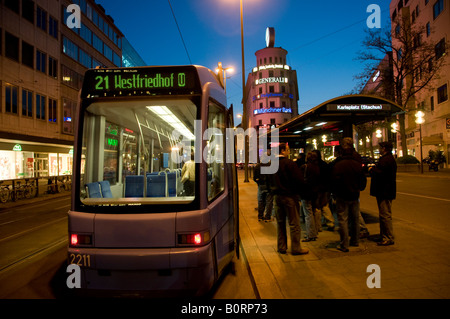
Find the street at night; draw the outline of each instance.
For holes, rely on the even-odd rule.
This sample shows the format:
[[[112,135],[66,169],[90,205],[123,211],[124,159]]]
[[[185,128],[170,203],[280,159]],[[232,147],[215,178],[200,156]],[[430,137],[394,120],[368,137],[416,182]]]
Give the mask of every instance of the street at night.
[[[345,300],[370,300],[373,310],[387,311],[373,300],[450,299],[450,59],[450,0],[361,0],[309,2],[294,0],[0,0],[0,299],[14,306],[14,300],[44,300],[72,306],[78,315],[82,301],[141,300],[166,316],[206,315],[212,317],[231,315],[281,317],[303,309],[339,312],[341,304],[324,305]],[[97,304],[97,310],[114,309]]]
[[[243,183],[243,171],[240,171],[241,202],[241,235],[244,248],[239,260],[234,258],[234,272],[229,271],[214,289],[212,297],[222,299],[285,298],[315,298],[320,299],[339,298],[447,298],[450,290],[450,261],[448,257],[450,240],[450,232],[447,226],[450,222],[450,196],[446,190],[450,177],[450,170],[427,172],[423,175],[407,173],[398,173],[398,196],[393,205],[394,228],[398,234],[396,246],[388,247],[376,247],[375,243],[365,239],[360,247],[351,249],[351,257],[343,256],[326,246],[335,244],[339,237],[337,232],[322,231],[317,242],[303,244],[314,253],[303,257],[278,257],[276,251],[276,223],[258,223],[254,206],[256,194],[255,182]],[[21,206],[0,210],[2,219],[0,249],[2,253],[2,270],[0,274],[3,287],[11,287],[7,294],[2,294],[1,298],[38,298],[67,298],[66,278],[67,234],[66,216],[70,197],[64,196]],[[361,210],[372,235],[379,234],[376,201],[365,190],[361,195]],[[381,289],[369,289],[366,285],[366,267],[372,263],[379,263],[382,268]],[[306,267],[312,276],[306,285],[301,283],[296,287],[292,284],[287,285],[286,279],[290,271],[297,271]],[[349,259],[360,265],[360,274],[351,276],[337,266]],[[269,268],[270,276],[261,271],[262,264]],[[48,222],[49,206],[54,207],[51,211],[53,223]],[[331,282],[339,284],[343,290],[332,288]],[[267,286],[271,279],[277,289]],[[348,287],[353,287],[353,291],[347,291]],[[333,269],[323,269],[328,266]],[[30,216],[34,216],[32,223]]]

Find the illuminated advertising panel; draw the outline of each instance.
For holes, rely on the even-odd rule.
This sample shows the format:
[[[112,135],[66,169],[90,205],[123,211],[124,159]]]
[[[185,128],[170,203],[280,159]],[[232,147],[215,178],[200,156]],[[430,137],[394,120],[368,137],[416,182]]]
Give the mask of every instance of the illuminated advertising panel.
[[[173,94],[186,94],[201,93],[197,72],[195,68],[187,67],[167,67],[163,68],[133,68],[101,69],[89,70],[86,72],[82,95],[84,97],[142,95]]]
[[[346,111],[344,112],[353,111],[387,111],[391,110],[391,105],[389,104],[328,104],[327,107],[327,111]]]
[[[292,113],[292,109],[290,108],[281,107],[279,108],[267,108],[255,109],[254,111],[254,115],[264,114],[269,113]]]

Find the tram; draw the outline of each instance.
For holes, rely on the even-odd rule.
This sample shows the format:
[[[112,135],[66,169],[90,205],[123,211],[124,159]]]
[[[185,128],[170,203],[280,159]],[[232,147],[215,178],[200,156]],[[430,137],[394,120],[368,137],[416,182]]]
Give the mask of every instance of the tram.
[[[202,295],[210,290],[238,250],[238,194],[234,152],[226,155],[224,150],[226,143],[234,143],[226,133],[227,128],[233,128],[233,110],[226,107],[226,95],[216,75],[206,67],[190,65],[186,66],[160,66],[150,67],[91,69],[86,72],[77,109],[72,199],[69,215],[69,235],[68,262],[81,268],[81,291],[87,293],[127,294],[132,293],[160,296]]]

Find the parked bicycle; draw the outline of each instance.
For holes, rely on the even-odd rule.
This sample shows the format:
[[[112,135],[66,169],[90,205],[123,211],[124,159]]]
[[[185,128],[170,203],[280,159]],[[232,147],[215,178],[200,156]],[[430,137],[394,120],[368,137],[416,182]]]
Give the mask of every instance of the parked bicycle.
[[[0,182],[0,202],[5,203],[9,200],[10,200],[10,190],[9,185],[3,185],[3,182]]]

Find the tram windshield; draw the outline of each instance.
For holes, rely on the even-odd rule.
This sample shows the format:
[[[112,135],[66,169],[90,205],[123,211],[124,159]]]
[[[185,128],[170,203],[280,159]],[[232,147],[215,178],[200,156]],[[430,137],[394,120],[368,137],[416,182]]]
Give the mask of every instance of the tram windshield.
[[[88,106],[84,115],[84,125],[81,139],[82,143],[80,174],[80,199],[84,205],[110,205],[171,204],[175,202],[186,203],[192,201],[195,195],[195,166],[193,157],[194,147],[194,125],[197,118],[197,105],[190,99],[164,99],[97,101]]]

